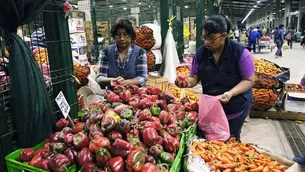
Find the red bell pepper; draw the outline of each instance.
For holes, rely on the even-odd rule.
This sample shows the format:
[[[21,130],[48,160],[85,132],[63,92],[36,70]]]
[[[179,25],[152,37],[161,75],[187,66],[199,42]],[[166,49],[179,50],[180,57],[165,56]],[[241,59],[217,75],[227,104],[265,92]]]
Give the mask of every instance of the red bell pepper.
[[[102,131],[99,124],[95,123],[96,124],[91,124],[89,127],[89,132],[98,131]]]
[[[177,150],[180,146],[180,144],[178,140],[171,136],[167,136],[169,137],[165,137],[163,141],[164,149],[169,152],[171,152],[171,153],[176,151],[176,148]]]
[[[92,162],[87,162],[89,163],[84,164],[81,168],[79,172],[98,172],[99,169],[97,165]]]
[[[59,142],[60,140],[59,136],[60,136],[61,133],[60,132],[56,132],[52,134],[51,134],[50,138],[50,142]]]
[[[178,111],[174,113],[175,118],[178,120],[184,120],[185,118],[185,111]]]
[[[65,155],[61,154],[57,154],[53,156],[50,160],[48,164],[49,167],[52,171],[57,172],[63,172],[67,171],[69,166],[71,166],[71,162],[69,158]]]
[[[127,166],[126,164],[128,172],[140,172],[145,162],[145,156],[143,152],[135,150],[136,151],[133,151],[128,155],[127,160]]]
[[[74,127],[72,129],[74,134],[78,133],[84,130],[85,126],[85,122],[78,122],[80,123],[76,123]]]
[[[158,103],[158,106],[162,109],[160,110],[164,110],[168,112],[169,110],[165,100],[160,100],[156,103]]]
[[[124,134],[128,133],[131,127],[130,121],[129,121],[125,119],[120,119],[117,123],[115,127],[115,130],[120,132],[120,133]]]
[[[190,105],[192,107],[193,111],[198,111],[198,106],[197,102],[191,102]]]
[[[139,88],[138,86],[134,85],[128,85],[126,88],[130,91],[132,95],[137,94],[138,94]]]
[[[41,154],[36,154],[32,159],[30,162],[30,165],[36,167],[41,168],[48,171],[49,170],[48,167],[49,160],[47,159],[43,159],[43,158]]]
[[[141,99],[140,102],[139,107],[140,109],[144,109],[148,108],[153,105],[153,102],[147,98],[143,98],[145,99]]]
[[[128,103],[131,99],[131,92],[129,90],[125,90],[119,94],[120,97],[123,103]]]
[[[83,109],[78,112],[78,116],[80,120],[80,122],[86,122],[89,118],[90,114],[88,110],[87,109]],[[78,122],[75,121],[76,125]]]
[[[152,115],[149,109],[145,109],[143,110],[138,113],[138,117],[140,121],[149,120],[151,119]]]
[[[89,139],[84,133],[80,132],[78,133],[73,136],[73,146],[78,149],[81,149],[85,147],[88,147],[89,143]]]
[[[129,107],[129,106],[125,104],[122,104],[120,105],[116,107],[115,106],[114,112],[118,114],[120,114],[122,110],[130,108]]]
[[[112,94],[110,95],[106,98],[107,97],[103,97],[108,101],[106,102],[112,103],[116,102],[120,102],[120,97],[119,96],[115,94]]]
[[[145,155],[145,162],[150,162],[148,163],[156,164],[156,161],[154,157],[150,155]]]
[[[62,118],[56,122],[56,131],[60,131],[64,128],[69,126],[70,122],[64,118]]]
[[[192,112],[188,112],[186,115],[187,117],[192,123],[193,125],[195,123],[198,117],[198,113],[194,111],[190,111]]]
[[[107,135],[107,137],[112,144],[116,139],[122,139],[123,137],[121,133],[117,131],[114,130],[110,131]]]
[[[109,161],[111,158],[111,156],[109,152],[106,148],[99,148],[95,153],[96,160],[97,164],[101,167],[104,167],[106,165],[107,161]]]
[[[129,109],[125,108],[127,109],[123,109],[120,113],[120,116],[121,118],[130,120],[133,116],[133,110]]]
[[[66,144],[64,143],[59,142],[57,143],[51,143],[50,146],[50,150],[55,153],[63,153],[67,148]]]
[[[143,134],[142,136],[143,140],[146,145],[151,146],[155,144],[160,143],[162,144],[162,139],[158,134],[156,130],[157,129],[151,128],[146,128],[143,130]]]
[[[94,109],[96,110],[91,110],[90,112],[90,116],[89,118],[90,124],[96,123],[102,120],[103,116],[104,116],[104,112],[103,111],[99,109]]]
[[[106,164],[106,168],[111,171],[114,172],[124,172],[124,161],[122,157],[118,156],[119,157],[114,157],[109,160]]]
[[[31,161],[35,154],[34,150],[32,149],[34,148],[27,148],[23,150],[20,152],[20,154],[18,158],[16,158],[20,161],[24,161],[27,162],[27,161]]]
[[[93,139],[95,135],[99,135],[99,136],[103,137],[103,132],[101,131],[92,131],[90,132],[89,133],[89,139],[92,140]]]
[[[77,158],[78,163],[82,166],[85,164],[89,162],[93,162],[93,158],[94,156],[92,152],[87,148],[86,147],[84,148],[78,153]]]
[[[171,124],[167,126],[166,129],[166,130],[171,136],[176,137],[178,135],[179,131],[178,126],[175,124]]]
[[[165,99],[167,104],[176,103],[175,98],[171,96],[167,95],[166,95]]]
[[[190,102],[186,102],[184,105],[185,109],[185,111],[189,111],[188,112],[193,110],[190,104]]]
[[[131,130],[126,134],[126,139],[129,143],[132,139],[136,138],[139,138],[139,130],[136,128],[135,128]]]
[[[64,152],[64,156],[65,154],[70,160],[72,164],[75,164],[77,159],[77,152],[72,148],[71,147],[67,148]]]
[[[128,104],[134,108],[132,109],[138,109],[139,107],[140,99],[136,97],[132,97],[134,98],[131,98],[131,100]]]
[[[161,153],[162,151],[163,153],[163,149],[162,145],[157,144],[152,146],[151,146],[148,151],[148,154],[154,157],[154,158],[158,158]]]
[[[141,170],[141,172],[159,172],[159,170],[157,166],[149,162],[148,162],[144,164]]]
[[[145,94],[149,93],[148,92],[147,88],[143,87],[141,88],[139,88],[138,93],[140,95]]]
[[[101,127],[103,132],[106,133],[107,133],[112,130],[115,126],[116,122],[114,118],[110,117],[104,117],[101,123]]]
[[[155,128],[156,129],[155,123],[152,121],[141,121],[139,125],[139,129],[151,128]]]
[[[166,93],[162,91],[158,94],[159,100],[165,100],[166,98]]]
[[[130,152],[132,148],[132,145],[124,140],[120,139],[116,139],[112,145],[112,147],[111,152],[113,156],[123,156],[121,157],[126,158]]]
[[[126,89],[123,85],[116,85],[113,90],[114,93],[118,95]]]
[[[105,148],[110,149],[111,147],[110,142],[106,137],[98,136],[100,135],[95,135],[93,139],[90,142],[89,146],[89,150],[94,153],[100,148]]]
[[[75,136],[71,133],[67,133],[69,134],[64,135],[63,139],[64,137],[64,143],[68,146],[72,146],[73,142],[73,136]]]
[[[159,95],[160,93],[161,92],[162,92],[159,88],[155,87],[148,87],[147,90],[149,94],[154,95]]]
[[[167,111],[163,110],[162,110],[159,115],[159,118],[162,124],[167,124],[171,117],[169,113]]]

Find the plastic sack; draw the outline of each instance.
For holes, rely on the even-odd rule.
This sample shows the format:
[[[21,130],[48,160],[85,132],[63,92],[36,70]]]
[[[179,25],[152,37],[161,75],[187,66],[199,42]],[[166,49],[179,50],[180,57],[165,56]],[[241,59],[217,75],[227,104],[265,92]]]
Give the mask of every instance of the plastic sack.
[[[164,61],[163,65],[163,77],[168,78],[169,83],[174,83],[174,82],[176,78],[176,68],[180,63],[176,47],[171,28],[169,28],[166,37],[163,52],[163,57]]]
[[[228,140],[230,136],[230,131],[227,117],[226,116],[220,101],[219,102],[219,97],[202,94],[199,98],[199,116],[198,125],[199,129],[205,133],[205,137],[208,141],[212,140],[216,140],[221,141],[223,142]]]
[[[283,47],[284,50],[288,50],[289,48],[288,44],[286,42],[285,44],[284,42]]]

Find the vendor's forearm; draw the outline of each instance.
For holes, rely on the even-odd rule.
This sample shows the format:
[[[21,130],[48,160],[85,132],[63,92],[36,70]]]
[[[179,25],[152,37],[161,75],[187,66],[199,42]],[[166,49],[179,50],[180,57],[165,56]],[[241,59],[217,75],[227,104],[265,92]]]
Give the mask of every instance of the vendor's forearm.
[[[249,90],[253,86],[254,82],[250,80],[241,80],[235,87],[230,90],[230,92],[234,95],[232,96],[236,96],[245,92]]]
[[[98,83],[103,86],[110,86],[111,80],[116,79],[114,78],[108,78],[104,77],[103,79],[100,79]]]
[[[126,83],[124,84],[129,85],[135,85],[139,86],[140,84],[140,82],[135,78],[131,79],[129,79],[125,80]]]

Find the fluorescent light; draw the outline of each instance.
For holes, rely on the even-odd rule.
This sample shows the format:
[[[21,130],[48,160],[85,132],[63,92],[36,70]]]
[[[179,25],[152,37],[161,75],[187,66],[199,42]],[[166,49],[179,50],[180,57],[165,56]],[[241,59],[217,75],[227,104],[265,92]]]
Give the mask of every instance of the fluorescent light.
[[[284,3],[286,1],[282,0],[281,2]]]
[[[281,10],[278,11],[281,12]]]
[[[109,5],[110,8],[113,8],[113,5]]]
[[[184,8],[188,8],[190,7],[186,5]]]
[[[285,8],[281,9],[284,10],[285,10]]]
[[[141,2],[137,3],[140,5],[141,5]]]
[[[148,7],[151,8],[150,4]]]
[[[262,1],[257,1],[257,3],[260,3]]]
[[[258,5],[254,5],[254,8],[258,7],[256,6]]]
[[[277,13],[272,13],[275,14]]]
[[[254,10],[251,9],[250,11],[246,16],[241,23],[244,23],[245,21],[250,15]]]
[[[123,10],[127,10],[126,6],[125,8],[124,6]]]

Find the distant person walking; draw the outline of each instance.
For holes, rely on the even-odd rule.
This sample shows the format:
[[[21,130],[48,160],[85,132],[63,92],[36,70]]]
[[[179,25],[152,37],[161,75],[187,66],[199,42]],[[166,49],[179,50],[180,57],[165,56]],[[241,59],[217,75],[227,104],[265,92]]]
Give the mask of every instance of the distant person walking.
[[[252,48],[253,52],[256,53],[256,43],[259,38],[260,40],[260,34],[251,27],[249,32],[249,36],[248,39],[249,39],[248,43],[248,47]]]
[[[275,42],[277,46],[277,50],[275,54],[277,59],[277,57],[282,57],[282,48],[284,41],[284,33],[283,28],[284,30],[284,26],[285,25],[281,24],[280,23],[279,28],[278,30],[274,32],[274,42]]]
[[[294,33],[294,29],[292,26],[287,32],[285,35],[285,41],[286,39],[289,47],[290,45],[290,49],[292,49],[292,45]]]
[[[235,30],[234,34],[237,41],[240,42],[240,31],[239,30],[235,28]]]
[[[31,49],[32,51],[36,49],[37,48],[45,48],[48,46],[45,43],[46,38],[45,36],[44,27],[41,23],[40,25],[37,25],[36,30],[32,33],[31,38],[31,45],[30,43]]]

